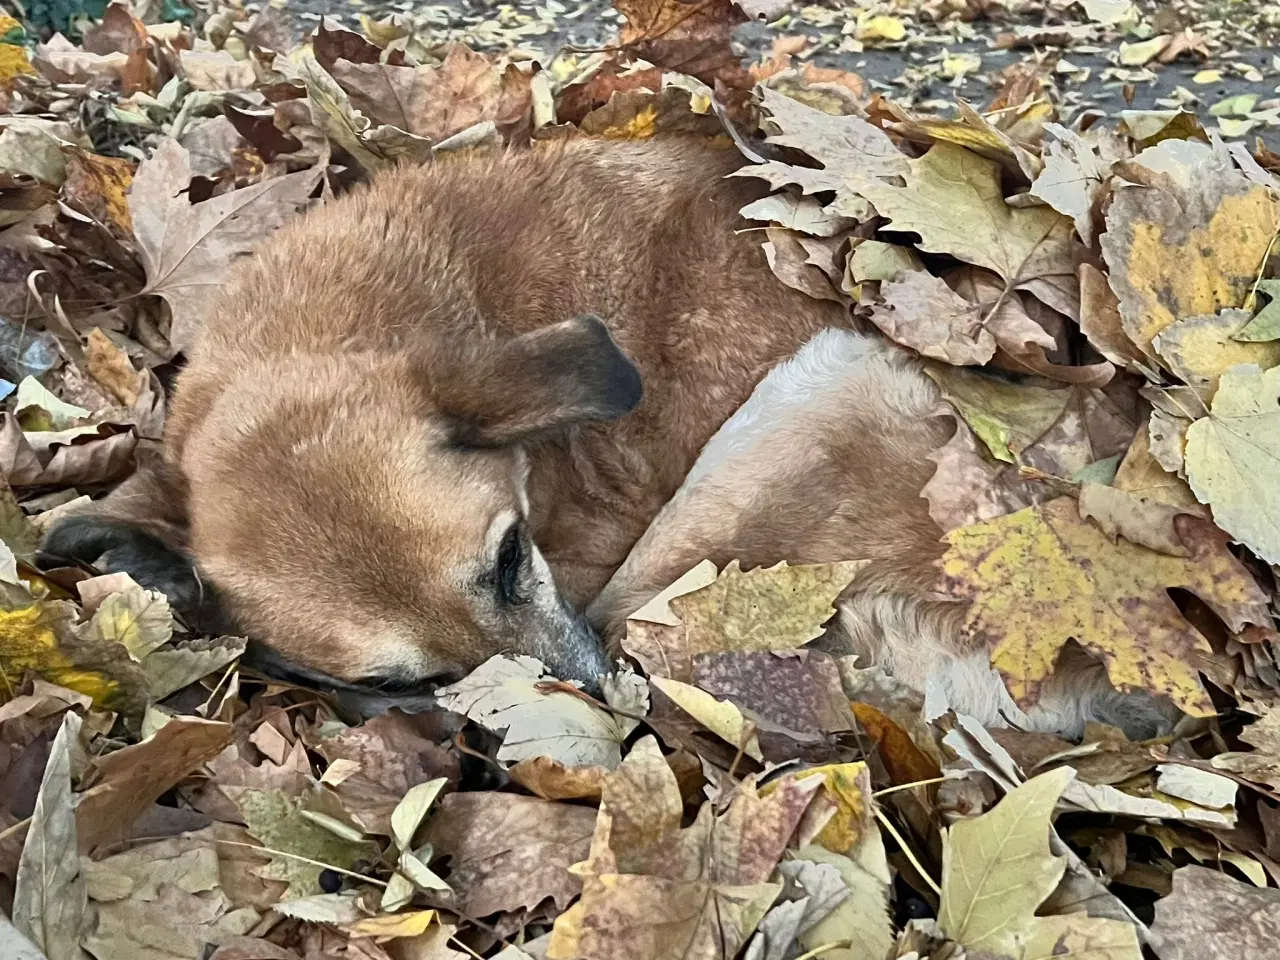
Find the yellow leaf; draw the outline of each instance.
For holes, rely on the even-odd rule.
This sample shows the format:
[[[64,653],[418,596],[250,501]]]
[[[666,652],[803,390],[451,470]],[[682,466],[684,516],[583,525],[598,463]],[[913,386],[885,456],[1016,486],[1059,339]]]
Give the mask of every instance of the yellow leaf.
[[[791,566],[784,561],[772,567],[742,572],[736,559],[726,566],[714,583],[670,600],[670,609],[679,620],[678,626],[629,619],[623,648],[641,662],[648,674],[686,682],[693,680],[693,657],[705,652],[784,650],[798,647],[821,635],[823,625],[834,613],[833,603],[867,561]]]
[[[1112,543],[1102,531],[1081,517],[1074,498],[1064,497],[999,518],[953,531],[945,537],[950,546],[943,558],[944,590],[972,602],[965,621],[966,632],[988,645],[993,665],[1001,671],[1014,697],[1023,703],[1034,703],[1041,683],[1053,673],[1061,647],[1072,638],[1105,661],[1111,682],[1119,689],[1144,689],[1169,696],[1181,709],[1198,717],[1214,714],[1214,707],[1200,682],[1198,665],[1213,656],[1209,643],[1182,616],[1166,591],[1176,586],[1197,595],[1236,631],[1248,623],[1268,624],[1264,595],[1243,567],[1225,548],[1225,539],[1206,522],[1190,516],[1176,517],[1177,530],[1192,555],[1188,558],[1167,556],[1123,540]]]
[[[1174,322],[1155,337],[1153,345],[1160,357],[1166,361],[1170,370],[1192,387],[1203,400],[1208,402],[1217,390],[1220,377],[1229,368],[1238,364],[1254,363],[1263,369],[1280,364],[1280,342],[1242,342],[1233,338],[1251,322],[1250,312],[1229,307],[1216,314],[1188,317]]]
[[[836,854],[856,857],[863,841],[876,831],[871,796],[870,773],[864,761],[850,763],[825,765],[804,770],[790,777],[771,782],[760,788],[760,796],[768,796],[778,784],[793,779],[799,783],[817,775],[823,777],[823,796],[835,809],[835,813],[814,839],[816,843]]]
[[[1280,564],[1280,366],[1262,372],[1256,365],[1248,364],[1230,368],[1223,375],[1209,415],[1194,422],[1187,430],[1185,464],[1190,486],[1199,500],[1210,505],[1217,524],[1269,563]]]
[[[906,35],[906,28],[904,22],[898,18],[885,15],[878,15],[859,19],[856,34],[858,40],[869,41],[876,41],[880,40],[895,42],[903,40]]]
[[[1122,65],[1129,66],[1140,66],[1147,63],[1158,55],[1169,45],[1171,38],[1167,35],[1161,35],[1146,41],[1131,44],[1122,42],[1119,49],[1119,60]]]
[[[113,641],[78,637],[73,628],[74,609],[67,603],[42,603],[15,593],[19,588],[7,586],[5,602],[0,605],[0,703],[8,700],[19,685],[25,672],[30,669],[48,681],[91,697],[98,707],[139,714],[147,702],[147,681],[122,647]]]
[[[1192,81],[1197,84],[1204,85],[1212,84],[1221,82],[1223,75],[1221,70],[1207,69],[1199,71],[1192,77]]]
[[[362,919],[353,923],[343,925],[343,929],[356,936],[379,938],[413,937],[422,935],[430,927],[436,916],[436,910],[419,910],[401,914],[378,916]]]
[[[904,188],[878,183],[865,185],[860,192],[881,214],[891,220],[893,230],[920,234],[919,250],[946,254],[996,272],[1004,281],[1008,290],[1024,289],[1066,312],[1072,312],[1055,292],[1060,287],[1079,288],[1073,258],[1073,220],[1048,207],[1013,208],[1005,202],[998,163],[949,143],[938,143],[921,158],[911,160]]]
[[[970,950],[1017,957],[1021,940],[1034,918],[1034,911],[1055,888],[1065,869],[1067,859],[1053,856],[1049,847],[1050,819],[1058,799],[1075,771],[1067,766],[1033,778],[1006,795],[991,811],[972,819],[960,821],[943,833],[942,893],[937,924],[946,935]]]
[[[763,758],[754,729],[748,737],[747,722],[739,708],[728,700],[719,700],[697,687],[662,677],[654,677],[650,679],[654,685],[692,717],[734,747],[742,749],[746,755],[763,762]]]
[[[89,622],[76,631],[84,638],[104,642],[114,642],[123,645],[135,661],[141,661],[172,638],[173,620],[168,601],[164,595],[135,585],[127,590],[116,592],[104,599]]]
[[[1125,178],[1145,177],[1149,183],[1121,187],[1115,192],[1101,243],[1126,333],[1140,349],[1154,357],[1153,339],[1177,320],[1214,314],[1227,308],[1243,308],[1277,230],[1277,206],[1268,187],[1253,183],[1236,171],[1225,154],[1195,141],[1165,140],[1136,157]]]

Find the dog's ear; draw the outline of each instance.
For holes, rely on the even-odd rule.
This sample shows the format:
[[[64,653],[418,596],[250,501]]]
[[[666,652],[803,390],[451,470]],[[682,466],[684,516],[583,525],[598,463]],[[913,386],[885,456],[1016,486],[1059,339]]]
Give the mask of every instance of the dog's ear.
[[[230,625],[211,585],[201,579],[187,550],[186,485],[178,473],[158,457],[143,461],[137,472],[103,500],[54,524],[43,537],[36,558],[38,567],[80,566],[101,573],[125,572],[143,587],[164,593],[180,616],[191,628],[212,633],[228,632]]]
[[[463,446],[493,447],[509,444],[576,423],[616,419],[632,411],[639,404],[643,390],[639,372],[618,347],[599,318],[587,315],[503,341],[476,341],[442,346],[425,353],[421,362],[423,379],[436,411],[445,418],[453,440]]]

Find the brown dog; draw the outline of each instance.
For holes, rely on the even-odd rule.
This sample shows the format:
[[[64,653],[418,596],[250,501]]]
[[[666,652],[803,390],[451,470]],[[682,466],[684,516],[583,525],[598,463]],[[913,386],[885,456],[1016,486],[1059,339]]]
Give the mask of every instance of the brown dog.
[[[849,323],[845,309],[793,291],[771,276],[758,235],[742,230],[739,208],[762,194],[753,181],[725,176],[743,162],[733,147],[675,139],[642,143],[574,141],[520,153],[458,158],[389,173],[279,231],[236,270],[209,310],[202,336],[176,386],[163,462],[146,467],[93,510],[60,524],[45,540],[46,562],[66,557],[129,573],[172,596],[179,609],[210,624],[212,611],[309,672],[365,684],[398,685],[459,676],[499,651],[534,653],[562,676],[592,681],[607,669],[603,647],[576,613],[600,590],[683,479],[704,444],[771,368],[824,327]]]

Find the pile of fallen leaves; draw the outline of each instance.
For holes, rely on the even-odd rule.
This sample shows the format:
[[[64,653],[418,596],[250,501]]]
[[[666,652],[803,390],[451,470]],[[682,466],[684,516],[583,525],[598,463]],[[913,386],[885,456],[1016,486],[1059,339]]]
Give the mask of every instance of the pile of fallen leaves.
[[[1013,65],[983,110],[962,102],[952,117],[917,115],[874,95],[853,75],[775,57],[744,68],[729,42],[734,25],[771,12],[758,2],[619,0],[625,22],[615,47],[538,62],[480,55],[397,15],[351,31],[327,22],[300,45],[268,14],[221,8],[194,27],[146,18],[118,0],[100,18],[39,42],[13,19],[0,20],[0,466],[7,482],[0,531],[0,956],[54,960],[258,960],[501,958],[1079,958],[1089,960],[1264,957],[1280,938],[1280,689],[1275,622],[1280,556],[1280,215],[1274,155],[1223,143],[1182,110],[1063,127],[1043,64]],[[649,137],[671,131],[734,138],[772,194],[742,211],[782,282],[845,305],[927,361],[956,427],[923,494],[947,544],[937,589],[967,606],[966,634],[985,646],[1020,710],[1032,706],[1066,648],[1101,658],[1115,687],[1167,697],[1186,714],[1171,736],[1139,742],[1097,723],[1073,741],[1025,730],[1025,714],[989,728],[952,707],[943,688],[909,689],[877,667],[810,649],[858,565],[696,568],[628,620],[625,664],[597,701],[527,657],[495,658],[439,695],[440,708],[359,719],[340,700],[241,669],[244,639],[200,636],[128,576],[32,567],[39,529],[127,476],[161,438],[167,385],[226,266],[282,223],[389,165],[558,137]]]

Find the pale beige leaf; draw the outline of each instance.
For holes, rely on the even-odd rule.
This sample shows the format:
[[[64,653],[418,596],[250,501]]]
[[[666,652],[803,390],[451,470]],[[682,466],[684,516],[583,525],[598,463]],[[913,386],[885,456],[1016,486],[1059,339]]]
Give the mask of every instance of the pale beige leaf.
[[[1034,777],[1006,795],[992,810],[974,819],[960,821],[944,832],[942,891],[938,922],[945,934],[969,949],[1015,956],[1033,920],[1036,908],[1054,890],[1065,869],[1065,860],[1053,856],[1049,847],[1050,819],[1060,794],[1075,772],[1068,767]]]
[[[201,311],[210,294],[220,286],[225,271],[234,258],[250,252],[260,240],[307,207],[323,172],[319,169],[299,171],[218,195],[193,205],[185,193],[192,176],[189,154],[176,140],[166,139],[138,169],[129,196],[129,209],[147,284],[142,292],[160,295],[168,301],[174,317],[170,340],[176,349],[191,349],[199,327]]]
[[[540,693],[535,686],[547,678],[544,665],[530,656],[505,657],[496,655],[462,680],[438,691],[438,700],[445,708],[465,715],[489,729],[507,731],[497,757],[503,761],[516,761],[538,756],[547,756],[569,765],[598,765],[613,769],[621,759],[620,746],[627,736],[616,717],[575,696],[564,692]]]
[[[881,292],[884,302],[873,309],[870,319],[891,339],[928,357],[957,365],[981,365],[991,359],[996,349],[995,339],[982,323],[984,312],[980,305],[964,299],[948,287],[946,283],[926,271],[908,271],[900,274],[897,279],[881,281]]]
[[[1269,563],[1280,564],[1280,366],[1264,371],[1248,363],[1225,371],[1208,416],[1194,422],[1188,430],[1185,460],[1188,479],[1197,499],[1212,506],[1215,522]]]
[[[13,897],[12,920],[19,933],[42,951],[48,960],[82,960],[84,955],[79,945],[79,935],[86,908],[87,892],[80,871],[77,833],[71,785],[72,751],[78,749],[77,741],[82,723],[80,715],[70,710],[64,716],[51,747],[17,870]]]

